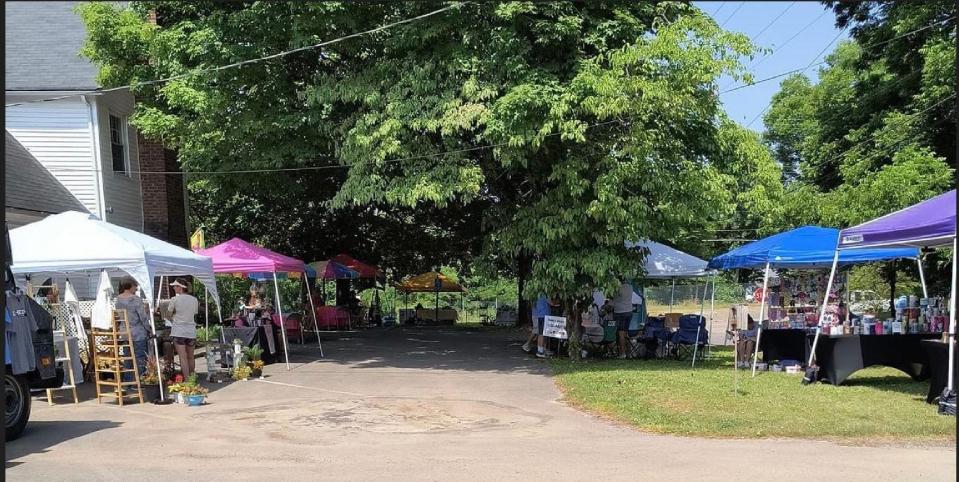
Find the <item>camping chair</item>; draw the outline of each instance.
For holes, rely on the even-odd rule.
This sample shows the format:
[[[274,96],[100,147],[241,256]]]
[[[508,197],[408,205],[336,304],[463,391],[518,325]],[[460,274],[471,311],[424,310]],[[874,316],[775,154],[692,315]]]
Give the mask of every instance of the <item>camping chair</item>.
[[[692,353],[698,344],[700,348],[698,352],[700,356],[705,357],[704,347],[708,338],[708,333],[705,326],[705,320],[704,316],[688,314],[679,318],[679,329],[672,335],[671,339],[676,358],[680,361]]]
[[[584,314],[582,323],[583,331],[581,340],[583,349],[587,351],[591,356],[603,357],[607,357],[615,354],[616,346],[616,331],[615,322],[611,325],[599,316],[598,309],[593,304],[588,314]]]
[[[301,346],[304,342],[303,318],[301,313],[291,313],[286,318],[284,325],[284,329],[286,330],[288,339],[293,335],[298,335]]]
[[[629,358],[638,358],[644,354],[645,347],[641,339],[644,331],[645,321],[645,312],[634,312],[627,329],[627,341],[629,344]]]
[[[666,347],[670,332],[666,327],[664,318],[658,317],[650,317],[645,324],[640,338],[645,348],[645,358],[659,357],[659,353],[666,353]]]

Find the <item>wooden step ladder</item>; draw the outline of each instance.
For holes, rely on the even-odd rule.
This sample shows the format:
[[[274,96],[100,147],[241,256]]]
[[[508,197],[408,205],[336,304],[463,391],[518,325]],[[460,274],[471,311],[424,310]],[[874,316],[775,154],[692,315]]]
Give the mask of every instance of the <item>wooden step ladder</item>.
[[[115,397],[119,405],[123,406],[124,398],[137,396],[140,404],[144,403],[138,367],[132,344],[132,337],[126,310],[113,310],[111,330],[92,329],[93,346],[94,378],[97,395],[97,401],[101,404],[101,397]],[[123,373],[133,373],[133,381],[123,382]],[[110,380],[103,380],[100,374],[110,374],[114,377]],[[102,391],[100,387],[110,387],[114,389],[112,393]],[[125,361],[132,361],[132,368],[125,368]],[[136,393],[125,388],[136,386]],[[127,355],[123,355],[121,348],[126,348]],[[121,336],[125,337],[124,341],[119,340]]]
[[[73,369],[73,356],[79,356],[79,352],[75,355],[71,353],[70,342],[70,338],[67,334],[65,328],[61,327],[61,329],[52,331],[54,334],[55,346],[57,346],[57,336],[60,335],[63,343],[63,353],[58,352],[55,359],[56,363],[63,363],[66,371],[66,379],[64,384],[60,387],[47,389],[46,392],[49,405],[53,405],[53,391],[58,390],[72,390],[74,404],[78,404],[76,376]]]

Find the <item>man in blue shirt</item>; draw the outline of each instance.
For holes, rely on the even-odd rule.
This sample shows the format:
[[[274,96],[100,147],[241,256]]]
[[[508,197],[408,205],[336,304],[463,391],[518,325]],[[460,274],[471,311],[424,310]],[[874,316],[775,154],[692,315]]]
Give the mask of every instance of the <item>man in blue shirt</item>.
[[[545,357],[545,346],[543,336],[544,318],[550,314],[550,307],[546,296],[539,296],[531,311],[532,318],[531,335],[523,347],[524,352],[529,353],[532,351],[532,345],[535,339],[537,347],[537,357]]]

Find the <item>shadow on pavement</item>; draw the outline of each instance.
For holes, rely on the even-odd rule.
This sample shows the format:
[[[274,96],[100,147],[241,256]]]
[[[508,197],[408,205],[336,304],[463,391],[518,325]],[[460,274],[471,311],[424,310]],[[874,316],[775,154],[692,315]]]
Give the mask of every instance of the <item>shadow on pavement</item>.
[[[290,344],[290,362],[298,364],[316,362],[323,364],[333,363],[357,369],[396,368],[447,370],[504,373],[528,373],[548,375],[550,370],[544,361],[522,352],[521,346],[525,339],[526,331],[506,328],[472,327],[405,327],[376,328],[328,339],[323,337],[324,358],[320,358],[317,346],[308,342],[304,345]],[[282,367],[282,361],[274,365]]]
[[[19,439],[5,443],[5,450],[6,454],[5,467],[9,468],[20,464],[14,460],[29,455],[50,452],[52,447],[72,439],[84,436],[98,431],[120,427],[123,423],[105,420],[79,421],[65,421],[32,421],[28,423],[24,432]]]

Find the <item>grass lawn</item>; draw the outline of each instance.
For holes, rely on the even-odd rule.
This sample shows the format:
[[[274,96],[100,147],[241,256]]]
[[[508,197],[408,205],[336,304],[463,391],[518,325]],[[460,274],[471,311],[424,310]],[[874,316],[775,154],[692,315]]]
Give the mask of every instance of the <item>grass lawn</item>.
[[[650,432],[697,436],[734,437],[786,437],[828,439],[856,442],[955,442],[956,418],[937,415],[936,405],[925,404],[928,382],[916,382],[894,368],[876,367],[860,371],[839,387],[823,384],[803,387],[800,375],[765,372],[752,379],[747,371],[739,371],[738,393],[734,392],[734,378],[732,350],[718,348],[713,351],[713,358],[691,369],[688,361],[662,360],[603,360],[574,363],[564,359],[550,360],[559,384],[569,402],[578,407]]]

